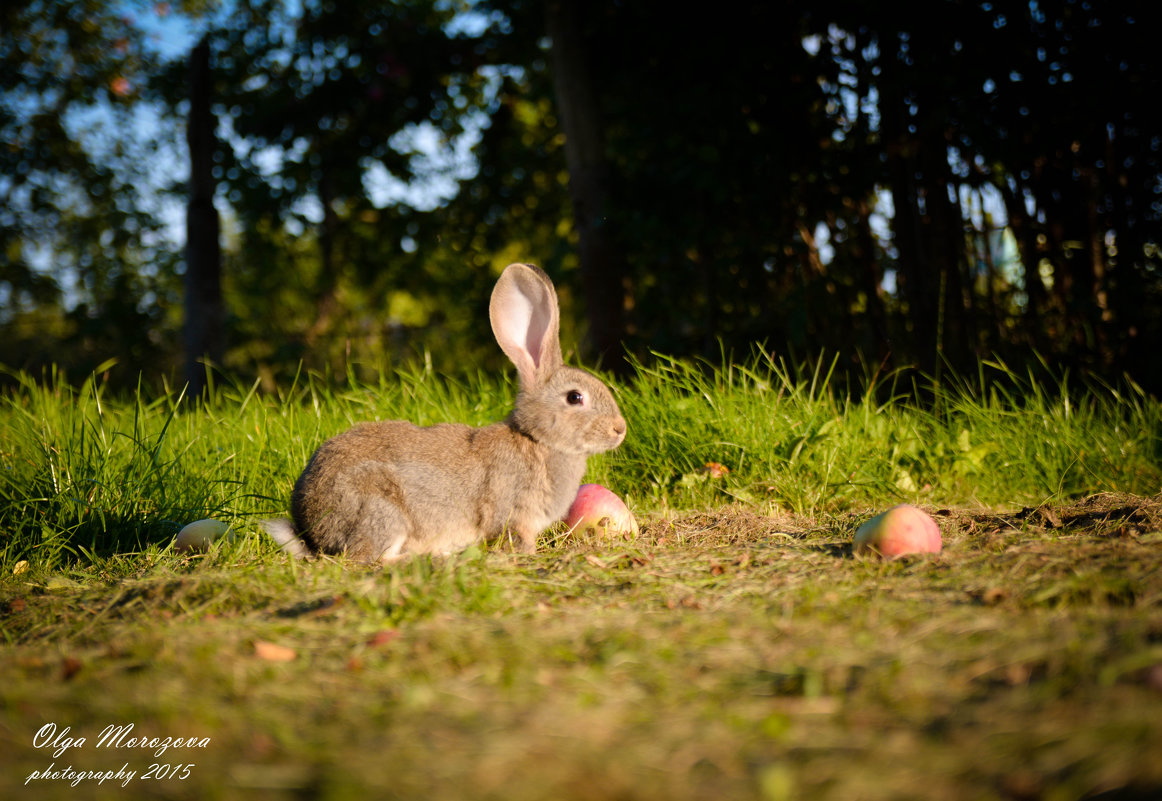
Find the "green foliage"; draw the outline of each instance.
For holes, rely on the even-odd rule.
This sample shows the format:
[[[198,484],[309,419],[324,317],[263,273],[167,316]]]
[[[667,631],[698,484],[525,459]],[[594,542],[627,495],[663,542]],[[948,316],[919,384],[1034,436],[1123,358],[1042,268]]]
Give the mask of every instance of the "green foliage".
[[[813,514],[882,503],[889,497],[901,502],[949,504],[1035,504],[1098,489],[1154,492],[1162,477],[1156,461],[1162,435],[1162,409],[1132,384],[1120,392],[1100,386],[1074,390],[1064,378],[1052,383],[1018,375],[1000,363],[984,363],[976,381],[963,381],[941,393],[934,404],[922,400],[929,392],[913,385],[906,372],[854,382],[834,376],[835,360],[817,362],[814,367],[793,367],[762,353],[745,363],[716,368],[659,358],[651,367],[638,366],[638,380],[619,397],[629,416],[631,433],[615,458],[626,462],[634,481],[618,487],[645,506],[670,505],[689,509],[729,500]],[[725,476],[714,476],[710,462],[729,468]]]
[[[166,151],[165,134],[139,135],[139,123],[150,110],[145,99],[147,82],[159,68],[157,58],[145,44],[145,34],[127,18],[133,3],[115,7],[103,2],[60,3],[29,0],[6,4],[0,17],[0,137],[6,144],[0,151],[0,334],[5,342],[4,362],[34,365],[54,362],[83,376],[112,355],[137,365],[156,364],[165,351],[160,340],[173,330],[163,308],[175,298],[176,248],[166,235],[156,202],[147,189],[158,182],[154,167]]]
[[[900,501],[957,506],[1035,505],[1097,491],[1155,493],[1162,484],[1162,406],[1135,388],[1071,387],[1066,379],[1050,384],[1019,376],[1000,364],[984,364],[978,377],[944,390],[935,403],[921,402],[903,373],[852,384],[834,374],[834,359],[796,368],[758,351],[749,360],[713,366],[660,357],[636,368],[636,379],[614,386],[630,432],[618,451],[592,458],[588,480],[607,485],[640,511],[700,508],[736,501],[764,513],[833,514]],[[204,402],[194,402],[178,393],[119,395],[109,389],[105,372],[74,389],[59,377],[40,383],[23,374],[0,410],[0,425],[6,433],[0,457],[0,531],[5,535],[0,570],[24,559],[53,569],[113,554],[163,549],[183,524],[210,516],[244,531],[256,531],[259,518],[285,515],[292,484],[318,443],[364,419],[407,419],[423,426],[453,420],[479,426],[502,418],[510,407],[513,388],[500,376],[483,372],[441,375],[420,363],[365,380],[348,374],[345,389],[308,373],[273,395],[258,391],[258,384],[213,386]]]

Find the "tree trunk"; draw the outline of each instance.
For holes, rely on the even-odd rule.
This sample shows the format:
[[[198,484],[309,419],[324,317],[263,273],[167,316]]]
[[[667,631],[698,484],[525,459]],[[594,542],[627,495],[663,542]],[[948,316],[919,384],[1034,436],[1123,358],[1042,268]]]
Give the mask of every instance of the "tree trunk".
[[[877,359],[884,360],[890,358],[892,347],[889,338],[886,317],[881,288],[883,273],[880,261],[877,257],[877,248],[870,221],[871,208],[866,197],[858,199],[857,211],[858,217],[857,237],[853,251],[858,277],[857,288],[867,296],[867,318],[870,323],[870,340]]]
[[[1044,348],[1044,343],[1057,334],[1050,322],[1045,319],[1050,301],[1049,296],[1040,274],[1041,249],[1038,244],[1035,220],[1028,215],[1022,195],[1022,189],[1014,179],[1012,184],[1003,175],[995,184],[1002,195],[1010,227],[1014,233],[1022,266],[1026,301],[1022,326],[1026,341],[1036,348]]]
[[[1115,317],[1110,303],[1109,292],[1110,283],[1105,260],[1105,232],[1109,226],[1099,213],[1100,191],[1098,175],[1092,168],[1083,168],[1080,173],[1086,189],[1085,203],[1088,240],[1089,272],[1092,282],[1093,311],[1096,345],[1102,371],[1109,371],[1118,358],[1111,336],[1112,323]]]
[[[609,168],[604,151],[604,138],[596,95],[589,76],[585,36],[582,29],[581,0],[554,0],[547,5],[547,31],[552,40],[552,60],[554,87],[565,140],[565,152],[574,220],[579,236],[579,255],[589,328],[590,347],[604,368],[620,372],[626,367],[623,349],[626,265],[615,243],[614,222],[608,217],[610,196]]]
[[[317,295],[315,320],[305,334],[304,341],[308,350],[315,349],[332,328],[338,308],[337,293],[340,269],[336,259],[336,242],[340,221],[336,212],[330,165],[324,157],[321,176],[318,185],[318,199],[323,211],[323,218],[317,229],[317,237],[320,262],[320,285]],[[329,356],[325,347],[322,357],[325,362]]]
[[[211,109],[211,83],[208,41],[202,40],[192,51],[189,62],[190,106],[187,135],[191,167],[188,198],[185,288],[185,377],[190,395],[199,396],[205,388],[208,364],[220,363],[224,350],[221,274],[220,221],[214,204],[215,182],[213,174],[213,157],[217,144],[215,132],[216,121]]]
[[[953,200],[954,185],[948,158],[948,144],[940,120],[928,119],[921,124],[926,128],[921,135],[919,157],[926,212],[921,230],[929,260],[928,269],[934,272],[939,283],[937,349],[942,359],[958,370],[964,370],[971,365],[971,356],[977,345],[971,294],[964,273],[966,261],[964,225],[958,196]]]
[[[911,355],[915,357],[921,370],[929,375],[935,375],[938,367],[940,290],[939,277],[931,268],[930,256],[926,248],[921,211],[922,187],[917,179],[920,169],[918,155],[919,143],[915,134],[909,132],[906,96],[906,76],[893,59],[886,59],[881,93],[882,129],[887,155],[887,168],[894,209],[892,224],[894,244],[898,254],[897,282],[901,296],[907,305],[906,318],[911,324]]]

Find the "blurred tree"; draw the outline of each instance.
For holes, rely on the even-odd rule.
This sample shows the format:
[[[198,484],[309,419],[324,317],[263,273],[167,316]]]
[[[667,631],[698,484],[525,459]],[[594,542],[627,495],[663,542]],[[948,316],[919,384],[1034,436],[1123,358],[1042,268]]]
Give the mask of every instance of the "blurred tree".
[[[508,260],[537,260],[559,281],[567,338],[578,333],[608,365],[617,349],[707,355],[764,341],[780,353],[841,352],[846,366],[917,364],[932,374],[992,354],[1031,362],[1030,345],[1052,360],[1113,376],[1124,370],[1161,389],[1162,291],[1158,225],[1162,212],[1162,131],[1153,112],[1160,64],[1143,11],[1135,3],[941,1],[924,13],[868,2],[740,3],[705,14],[680,14],[661,1],[516,0],[352,2],[242,0],[224,5],[208,31],[222,146],[211,171],[223,213],[226,368],[274,378],[299,364],[341,373],[360,360],[431,354],[442,367],[498,360],[483,312],[494,276]],[[117,317],[167,340],[176,258],[141,234],[127,235],[117,216],[142,207],[125,199],[149,151],[134,147],[131,159],[76,157],[74,150],[22,151],[5,166],[42,176],[0,184],[14,203],[2,222],[11,258],[0,275],[28,324],[80,331],[76,315],[48,314],[54,302],[101,322],[127,297]],[[14,19],[34,34],[47,9],[51,42],[84,43],[84,16],[69,16],[68,3],[18,3]],[[61,303],[30,256],[84,250],[65,264],[85,278],[83,303]],[[8,41],[10,88],[42,98],[51,80],[23,62],[43,58],[16,38]],[[175,62],[153,84],[183,121],[188,91],[183,66]],[[6,99],[5,132],[37,118]],[[114,80],[115,46],[96,60],[111,70],[91,80]]]
[[[565,135],[564,149],[569,175],[568,180],[590,327],[591,345],[596,357],[607,367],[616,370],[626,366],[622,345],[625,335],[623,320],[626,294],[623,282],[626,273],[624,255],[616,239],[616,225],[610,224],[608,216],[615,213],[612,202],[611,171],[607,160],[603,116],[592,77],[592,63],[597,55],[587,48],[593,38],[585,17],[587,12],[600,7],[577,0],[551,0],[547,5],[547,31],[552,43],[552,69],[555,97]]]
[[[858,136],[832,138],[835,122],[827,111],[838,68],[826,52],[814,56],[801,45],[808,31],[803,13],[788,4],[746,3],[720,14],[685,15],[657,2],[549,4],[547,22],[521,0],[490,3],[512,20],[513,31],[548,32],[556,90],[550,97],[558,107],[569,160],[575,224],[581,236],[582,274],[595,278],[603,298],[586,289],[591,341],[623,340],[633,350],[650,347],[669,352],[715,353],[721,341],[740,348],[757,339],[792,343],[802,352],[866,341],[887,336],[878,283],[859,274],[830,271],[813,236],[818,224],[828,221],[837,230],[867,230],[875,178],[870,170],[845,164],[844,155],[863,145]],[[878,269],[875,238],[867,235],[856,264],[870,272]],[[601,255],[585,252],[586,228],[601,244]],[[860,319],[833,311],[859,303]],[[482,153],[482,166],[505,169]]]
[[[267,0],[237,3],[208,38],[213,56],[216,96],[232,147],[224,150],[215,171],[236,218],[236,253],[231,259],[251,301],[290,281],[310,304],[281,309],[275,330],[297,345],[290,353],[322,367],[319,357],[342,356],[366,337],[390,337],[393,324],[434,324],[448,306],[423,300],[434,295],[453,297],[478,281],[461,269],[448,286],[432,271],[435,260],[416,258],[415,194],[377,199],[386,186],[432,183],[447,177],[423,163],[424,142],[445,146],[466,132],[469,120],[487,100],[488,79],[478,73],[483,36],[461,37],[452,30],[454,11],[450,5],[427,2],[304,3],[301,8]],[[287,234],[313,244],[315,264],[290,272],[281,253]],[[231,324],[259,333],[247,318],[271,325],[271,308],[233,303]],[[182,76],[174,69],[163,84],[177,108],[182,92]]]
[[[136,136],[134,122],[145,81],[157,65],[129,18],[133,3],[112,4],[92,1],[14,0],[0,8],[0,141],[0,251],[0,360],[21,367],[51,361],[86,371],[112,355],[137,365],[159,361],[166,322],[160,303],[173,294],[175,249],[163,234],[163,223],[140,188],[149,185],[158,143]]]
[[[207,40],[203,39],[192,51],[189,61],[190,102],[186,128],[190,159],[189,194],[186,219],[185,320],[185,380],[191,394],[199,396],[206,385],[205,368],[200,362],[207,358],[212,364],[221,364],[225,345],[222,330],[224,320],[221,285],[220,219],[214,203],[216,184],[213,173],[214,156],[218,149],[215,117],[212,112],[211,75]]]
[[[549,4],[549,34],[556,32],[557,103],[567,144],[592,155],[572,159],[570,169],[603,208],[601,237],[622,248],[627,344],[685,353],[764,339],[778,348],[841,350],[856,359],[890,353],[937,376],[945,362],[962,370],[989,353],[1027,358],[1030,343],[1055,360],[1109,374],[1126,369],[1155,386],[1162,385],[1161,369],[1134,356],[1157,346],[1159,306],[1158,223],[1162,210],[1159,124],[1151,112],[1159,64],[1137,4],[944,2],[927,14],[870,3],[743,3],[717,15],[675,15],[664,3],[629,3]],[[991,209],[1005,208],[1020,248],[1021,273],[999,266]],[[496,0],[515,30],[542,29],[523,0]],[[891,218],[891,238],[875,236],[871,217],[880,208]],[[594,97],[574,88],[573,77],[585,54],[584,75]],[[590,223],[574,192],[574,215],[579,227]],[[590,325],[601,326],[608,315],[590,308]],[[1118,291],[1133,286],[1146,306]],[[579,100],[586,114],[567,113]]]

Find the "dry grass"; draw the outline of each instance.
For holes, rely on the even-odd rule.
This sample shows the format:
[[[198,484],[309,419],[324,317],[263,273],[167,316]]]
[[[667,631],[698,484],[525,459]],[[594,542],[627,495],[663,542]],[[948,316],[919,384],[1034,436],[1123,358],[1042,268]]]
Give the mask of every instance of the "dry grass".
[[[1146,799],[1162,789],[1162,499],[1105,493],[1067,504],[1009,511],[932,509],[945,535],[942,555],[885,563],[851,556],[850,534],[865,514],[845,513],[818,520],[743,506],[649,517],[635,541],[588,543],[557,539],[532,557],[478,550],[378,571],[338,562],[292,563],[253,540],[205,557],[127,557],[84,571],[0,584],[0,629],[8,644],[0,654],[0,796],[15,797],[330,798],[667,799]],[[24,779],[51,764],[93,770],[193,762],[188,780],[134,780],[126,788]],[[94,748],[101,728],[127,722],[148,735],[211,737],[209,749],[162,755]],[[90,740],[58,758],[32,745],[33,734],[48,721]]]

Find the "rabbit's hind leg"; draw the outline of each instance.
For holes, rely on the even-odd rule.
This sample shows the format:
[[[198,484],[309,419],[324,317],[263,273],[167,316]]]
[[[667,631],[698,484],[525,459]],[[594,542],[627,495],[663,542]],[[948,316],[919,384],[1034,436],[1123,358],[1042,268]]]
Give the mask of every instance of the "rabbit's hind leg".
[[[407,555],[410,550],[408,546],[413,534],[413,525],[404,508],[389,498],[379,497],[364,500],[355,521],[348,551],[352,556],[367,561],[375,561],[387,564],[399,561]]]

